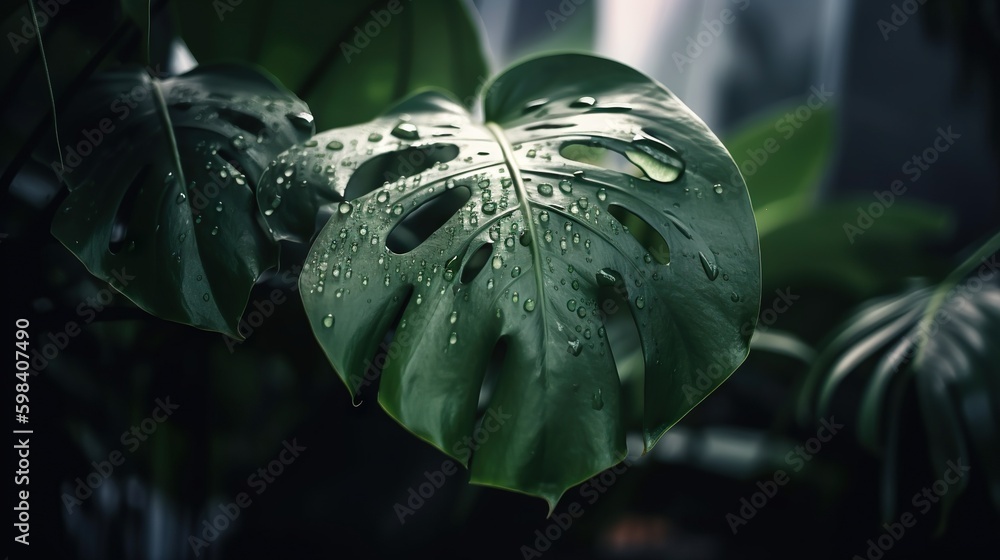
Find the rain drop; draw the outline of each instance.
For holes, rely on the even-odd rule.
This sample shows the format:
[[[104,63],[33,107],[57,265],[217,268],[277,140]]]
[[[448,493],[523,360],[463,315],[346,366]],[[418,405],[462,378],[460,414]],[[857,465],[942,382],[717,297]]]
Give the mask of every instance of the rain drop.
[[[401,122],[395,126],[391,132],[392,135],[398,138],[406,140],[414,140],[419,138],[418,128],[414,124],[406,122]]]
[[[719,274],[719,270],[717,266],[709,260],[703,252],[699,252],[699,256],[704,270],[708,279],[713,281],[717,278]]]

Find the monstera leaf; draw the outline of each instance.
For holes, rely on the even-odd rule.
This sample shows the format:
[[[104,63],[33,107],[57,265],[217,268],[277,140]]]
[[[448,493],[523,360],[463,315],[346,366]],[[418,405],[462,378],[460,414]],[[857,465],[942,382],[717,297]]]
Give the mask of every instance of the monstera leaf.
[[[184,75],[160,80],[139,69],[118,70],[98,77],[59,121],[63,130],[79,130],[77,137],[68,137],[62,163],[55,156],[47,161],[71,189],[52,225],[52,233],[96,275],[110,283],[140,307],[159,317],[241,337],[237,327],[250,290],[263,271],[277,263],[277,247],[257,223],[254,195],[256,180],[276,154],[313,134],[312,118],[305,104],[270,78],[246,67],[228,66],[200,67]]]
[[[303,301],[316,336],[340,376],[354,393],[374,381],[380,367],[378,399],[387,412],[419,437],[471,467],[471,481],[543,497],[552,507],[566,489],[621,461],[626,454],[620,379],[615,360],[624,354],[610,325],[625,319],[640,344],[646,448],[722,382],[745,358],[759,306],[759,250],[748,194],[728,153],[704,123],[663,86],[619,63],[582,55],[561,55],[531,60],[507,71],[494,80],[484,95],[485,124],[475,123],[463,107],[440,92],[419,93],[368,124],[325,132],[286,152],[263,176],[257,197],[276,238],[308,240],[317,221],[325,223],[314,242],[300,279]],[[380,351],[379,344],[390,329],[394,339]]]
[[[993,503],[1000,511],[1000,395],[1000,297],[1000,235],[995,236],[938,286],[913,288],[899,295],[883,298],[866,305],[847,321],[812,369],[799,406],[803,421],[814,413],[824,417],[832,411],[835,397],[850,377],[861,377],[866,386],[857,408],[858,439],[884,460],[882,498],[883,518],[895,518],[899,470],[908,467],[900,455],[900,433],[912,419],[905,417],[903,406],[909,390],[913,388],[922,415],[931,467],[939,478],[954,464],[968,465],[974,460],[982,464]],[[943,527],[950,509],[970,481],[966,475],[942,499],[941,519]]]

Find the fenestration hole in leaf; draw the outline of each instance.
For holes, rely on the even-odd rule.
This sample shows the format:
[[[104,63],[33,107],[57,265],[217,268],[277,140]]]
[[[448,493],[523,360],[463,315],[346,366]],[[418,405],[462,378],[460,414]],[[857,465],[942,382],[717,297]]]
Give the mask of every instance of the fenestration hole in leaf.
[[[410,252],[429,238],[432,234],[443,226],[471,197],[471,190],[466,186],[462,185],[440,193],[407,213],[400,222],[389,233],[386,240],[386,248],[396,254],[401,255]]]
[[[120,202],[113,221],[108,248],[112,254],[117,254],[125,245],[129,226],[139,194],[140,186],[149,174],[151,167],[147,165],[140,169],[133,178]]]
[[[598,294],[599,310],[620,380],[624,381],[637,377],[641,380],[645,373],[644,358],[639,330],[634,317],[627,288],[620,273],[609,269],[603,269],[598,274]]]
[[[398,332],[399,325],[414,293],[413,286],[408,286],[405,292],[401,294],[400,299],[402,303],[389,325],[375,353],[367,363],[366,370],[356,373],[364,379],[354,397],[363,401],[377,396],[383,370],[391,364],[393,358],[390,351],[394,339]]]
[[[216,111],[219,118],[249,133],[254,136],[257,136],[266,129],[265,123],[254,116],[241,112],[225,108],[221,108]]]
[[[495,390],[507,351],[507,342],[506,338],[501,338],[495,345],[489,362],[483,378],[477,405],[477,422],[481,419],[488,407]]]
[[[665,265],[670,263],[670,247],[660,233],[640,217],[622,206],[612,203],[608,208],[609,213],[623,225],[627,230],[646,250],[653,260],[661,264]]]
[[[577,125],[574,123],[553,123],[543,123],[529,126],[524,129],[527,131],[543,130],[552,129],[559,129],[573,127]]]
[[[435,144],[430,146],[420,147],[413,147],[398,151],[377,155],[364,162],[351,176],[345,189],[345,199],[350,201],[365,195],[379,188],[388,182],[392,183],[403,177],[410,177],[422,172],[440,163],[445,163],[456,158],[459,153],[458,147],[452,144]]]
[[[489,261],[493,251],[493,246],[490,242],[481,246],[471,255],[466,263],[461,276],[461,284],[469,284],[475,279]]]
[[[600,145],[581,142],[569,142],[561,146],[559,152],[561,156],[567,159],[591,165],[626,174],[636,178],[648,181],[649,179],[640,167],[635,165],[623,154]]]

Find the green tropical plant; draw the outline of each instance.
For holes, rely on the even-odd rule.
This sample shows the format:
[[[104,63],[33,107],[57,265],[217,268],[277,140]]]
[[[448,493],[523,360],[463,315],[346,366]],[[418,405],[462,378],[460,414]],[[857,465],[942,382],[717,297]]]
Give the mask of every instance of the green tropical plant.
[[[991,501],[1000,510],[1000,458],[996,428],[1000,414],[1000,388],[996,384],[1000,359],[995,341],[1000,334],[1000,265],[996,264],[1000,249],[1000,235],[996,235],[981,247],[937,286],[915,285],[900,294],[882,297],[865,304],[837,330],[810,372],[800,400],[799,413],[804,421],[816,415],[825,416],[835,409],[837,396],[850,381],[864,383],[860,399],[855,405],[858,440],[882,459],[882,518],[889,519],[897,515],[898,479],[903,469],[910,468],[900,451],[902,432],[915,423],[903,407],[915,396],[926,437],[926,450],[932,471],[940,478],[952,463],[974,460],[983,467]],[[961,477],[955,489],[942,496],[941,529],[950,510],[969,483],[969,477]]]
[[[138,68],[101,74],[90,87],[78,94],[64,121],[68,130],[80,130],[80,136],[67,138],[70,149],[64,163],[51,163],[70,191],[54,220],[51,232],[96,275],[110,282],[137,305],[158,316],[241,338],[238,327],[251,288],[265,270],[277,265],[278,248],[257,224],[253,195],[257,179],[276,154],[313,133],[312,117],[305,104],[270,78],[249,68],[234,66],[200,66],[186,74],[161,80]]]
[[[728,180],[737,173],[727,151],[698,119],[663,87],[621,64],[578,54],[533,59],[501,73],[483,93],[485,125],[474,122],[466,110],[446,96],[432,91],[407,99],[371,123],[325,132],[283,153],[262,179],[257,194],[267,222],[278,239],[308,240],[316,214],[331,216],[313,243],[299,286],[317,339],[352,393],[366,385],[365,366],[399,316],[397,334],[417,332],[380,374],[379,401],[387,412],[420,437],[467,464],[470,458],[457,444],[476,430],[479,401],[514,415],[509,425],[478,447],[471,466],[473,481],[545,497],[552,507],[566,489],[621,461],[626,454],[616,350],[605,327],[609,313],[631,314],[637,327],[644,361],[643,431],[646,449],[743,361],[759,303],[759,258],[755,231],[745,185]],[[606,151],[637,164],[639,177],[581,161]],[[490,395],[480,396],[485,373],[498,344],[506,350]],[[708,368],[718,369],[706,385],[696,378]]]
[[[277,259],[275,240],[314,241],[299,284],[312,329],[339,375],[354,393],[380,373],[379,402],[410,431],[470,466],[474,482],[541,496],[553,507],[566,489],[623,460],[626,454],[621,377],[638,377],[645,449],[720,384],[746,357],[760,294],[759,248],[747,192],[727,151],[698,118],[662,86],[621,64],[578,54],[529,60],[498,76],[483,93],[485,124],[475,123],[466,108],[443,92],[427,91],[408,98],[372,122],[311,136],[313,119],[302,101],[257,71],[229,66],[205,67],[162,81],[137,70],[109,73],[79,97],[69,114],[70,130],[103,117],[101,102],[127,91],[148,90],[138,114],[72,171],[59,167],[72,189],[53,225],[53,233],[101,278],[127,269],[136,278],[118,288],[138,305],[160,317],[235,336],[249,289]],[[479,405],[513,417],[471,453],[457,445],[480,429]],[[418,333],[382,371],[365,370],[389,331],[399,342],[407,331]],[[495,356],[495,378],[484,378]]]

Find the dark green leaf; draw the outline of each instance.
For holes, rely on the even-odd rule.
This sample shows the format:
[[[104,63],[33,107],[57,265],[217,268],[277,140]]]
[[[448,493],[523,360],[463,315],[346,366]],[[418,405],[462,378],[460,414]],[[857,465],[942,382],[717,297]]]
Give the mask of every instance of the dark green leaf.
[[[252,0],[235,3],[182,0],[175,2],[181,35],[199,62],[234,60],[258,64],[274,73],[281,82],[305,100],[316,115],[318,125],[325,128],[357,123],[373,118],[393,102],[419,88],[433,86],[444,88],[471,102],[477,90],[488,74],[476,28],[462,1],[452,0],[331,2]]]
[[[894,517],[896,469],[906,468],[906,461],[893,455],[899,451],[899,431],[913,420],[898,417],[903,413],[901,402],[906,386],[915,383],[932,469],[940,479],[955,464],[969,465],[974,459],[982,465],[994,505],[1000,510],[1000,389],[998,364],[1000,356],[1000,268],[997,262],[1000,235],[994,237],[933,290],[919,289],[869,304],[848,320],[811,371],[803,394],[802,411],[807,413],[815,406],[819,414],[827,414],[833,395],[847,376],[863,376],[867,381],[857,419],[859,438],[872,450],[883,453],[887,465],[883,472],[883,516]],[[964,474],[942,498],[941,521],[942,527],[951,508],[969,482],[968,475]]]
[[[305,306],[318,341],[353,393],[374,379],[368,361],[383,365],[378,402],[408,429],[467,465],[472,445],[471,481],[540,496],[553,505],[567,488],[621,461],[626,452],[618,361],[624,359],[629,330],[639,348],[644,380],[643,427],[646,448],[726,379],[745,358],[759,306],[759,252],[747,191],[724,147],[696,116],[660,84],[618,63],[581,54],[539,58],[514,67],[496,78],[484,97],[486,125],[474,122],[460,105],[436,92],[418,94],[369,124],[326,132],[286,152],[264,176],[257,196],[277,237],[304,240],[312,234],[314,217],[332,215],[314,242],[299,283]],[[481,443],[466,444],[478,428],[496,427],[482,410],[511,415]],[[483,379],[498,345],[502,350],[495,382]],[[391,346],[377,356],[379,342],[401,315]],[[286,172],[309,182],[307,189],[280,184]],[[569,159],[595,156],[606,150],[605,166]],[[638,178],[617,170],[618,166],[638,172]]]
[[[761,236],[802,215],[817,195],[823,174],[828,164],[833,148],[834,111],[828,104],[811,112],[809,119],[793,121],[799,126],[795,129],[786,116],[799,105],[789,105],[758,118],[728,139],[725,144],[739,165],[749,189]]]
[[[951,232],[952,226],[949,216],[941,210],[916,204],[897,203],[860,234],[852,236],[845,232],[845,225],[854,225],[858,217],[858,209],[871,201],[857,200],[829,204],[801,215],[761,234],[761,251],[765,288],[783,288],[789,285],[815,285],[860,297],[869,297],[895,287],[906,277],[929,275],[942,276],[952,265],[930,255],[926,246],[944,241]],[[759,224],[768,210],[755,210]]]
[[[80,131],[67,139],[66,168],[52,162],[71,190],[52,226],[52,233],[97,276],[106,280],[142,308],[160,317],[240,337],[237,328],[250,289],[263,271],[277,263],[277,247],[258,225],[253,193],[257,178],[276,154],[313,133],[311,118],[305,104],[264,75],[241,66],[201,67],[179,77],[159,80],[138,69],[120,70],[99,77],[65,114],[66,130]]]

